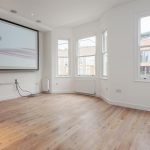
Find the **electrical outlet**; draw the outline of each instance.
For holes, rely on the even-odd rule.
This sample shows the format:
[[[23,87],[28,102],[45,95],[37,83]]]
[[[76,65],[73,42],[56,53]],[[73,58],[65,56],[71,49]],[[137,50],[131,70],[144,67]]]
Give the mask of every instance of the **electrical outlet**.
[[[18,84],[18,80],[16,78],[15,80],[15,84]]]
[[[122,90],[120,89],[116,89],[116,93],[122,93]]]
[[[39,85],[38,81],[37,83],[36,81],[35,85]]]

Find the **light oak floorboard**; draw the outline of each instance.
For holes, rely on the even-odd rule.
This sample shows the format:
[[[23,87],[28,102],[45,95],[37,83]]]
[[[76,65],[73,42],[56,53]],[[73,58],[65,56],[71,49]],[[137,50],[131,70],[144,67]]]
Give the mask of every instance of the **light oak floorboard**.
[[[110,105],[98,98],[93,97],[74,94],[42,94],[37,97],[31,98],[21,98],[8,101],[0,102],[0,150],[150,150],[150,112],[148,112],[137,110],[113,106]]]

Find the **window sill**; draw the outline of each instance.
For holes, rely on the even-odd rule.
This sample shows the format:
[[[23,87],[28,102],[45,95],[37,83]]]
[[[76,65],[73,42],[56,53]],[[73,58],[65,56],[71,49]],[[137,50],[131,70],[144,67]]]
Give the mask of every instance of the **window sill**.
[[[73,78],[70,76],[56,76],[56,78]]]
[[[100,79],[104,80],[108,80],[108,77],[100,77]]]
[[[92,76],[80,76],[76,75],[75,78],[76,78],[89,79],[95,79],[96,77],[96,75]]]
[[[138,79],[134,81],[137,82],[141,82],[146,83],[150,83],[150,79]]]

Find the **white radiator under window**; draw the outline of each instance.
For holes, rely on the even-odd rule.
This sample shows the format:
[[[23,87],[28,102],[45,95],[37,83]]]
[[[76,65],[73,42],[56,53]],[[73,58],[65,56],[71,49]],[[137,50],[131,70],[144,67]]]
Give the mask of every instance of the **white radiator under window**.
[[[85,80],[81,79],[76,79],[75,84],[75,92],[80,93],[88,94],[93,95],[96,93],[95,90],[96,92],[95,88],[96,90],[96,85],[95,80],[87,80],[83,79]]]
[[[42,82],[42,91],[45,92],[49,92],[50,90],[50,83],[49,79],[43,79]]]

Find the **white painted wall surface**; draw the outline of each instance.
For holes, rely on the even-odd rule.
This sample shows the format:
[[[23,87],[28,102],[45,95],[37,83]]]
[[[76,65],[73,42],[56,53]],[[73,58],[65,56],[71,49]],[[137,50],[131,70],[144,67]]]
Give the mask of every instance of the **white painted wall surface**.
[[[135,69],[136,71],[135,59],[136,61],[135,53],[136,49],[135,48],[135,34],[136,31],[135,26],[136,16],[146,12],[150,12],[149,8],[150,4],[150,0],[137,0],[114,8],[105,14],[103,16],[98,23],[93,23],[80,26],[73,29],[74,38],[85,37],[91,35],[95,33],[97,34],[97,76],[95,77],[96,83],[96,95],[105,98],[113,104],[119,105],[123,105],[128,107],[132,107],[150,110],[150,96],[149,91],[150,87],[150,83],[142,82],[136,82]],[[104,29],[108,29],[108,36],[109,58],[109,63],[108,67],[109,77],[107,80],[101,78],[101,34]]]
[[[68,28],[57,28],[53,30],[52,29],[51,40],[51,76],[51,92],[54,93],[70,93],[74,92],[74,86],[73,69],[73,61],[72,44],[70,46],[70,56],[71,60],[70,65],[71,72],[70,73],[70,77],[57,77],[57,52],[58,48],[57,41],[63,39],[61,40],[66,39],[70,40],[70,43],[72,43],[72,34],[72,30]]]
[[[136,52],[135,45],[135,39],[137,38],[135,35],[136,30],[135,26],[136,20],[137,15],[139,15],[145,12],[150,12],[149,8],[150,4],[150,0],[139,0],[117,7],[113,9],[103,16],[100,22],[99,21],[100,26],[105,25],[108,30],[109,38],[109,78],[108,83],[109,81],[109,86],[110,97],[107,98],[114,103],[130,105],[141,106],[146,107],[144,108],[150,107],[150,96],[149,91],[150,87],[150,83],[140,82],[135,82],[136,78],[135,73],[136,67],[135,62],[137,58],[135,56],[135,50]]]
[[[45,86],[48,86],[45,84],[49,84],[48,87],[49,85],[49,90],[46,90],[50,92],[51,92],[52,76],[52,68],[51,70],[52,66],[51,51],[51,32],[49,31],[44,33],[44,39],[43,37],[44,45],[43,43],[44,48],[43,59],[42,70],[43,68],[42,77],[42,91],[46,92],[45,91]],[[49,81],[49,83],[45,83],[47,82]]]
[[[96,80],[99,82],[100,76],[99,77],[100,70],[100,66],[99,61],[100,55],[99,51],[100,45],[99,39],[100,41],[100,35],[98,33],[98,22],[92,22],[94,23],[90,23],[78,26],[78,27],[73,28],[73,41],[74,45],[73,50],[74,53],[73,53],[75,57],[74,60],[75,78],[75,92],[78,92],[87,94],[91,94],[96,93],[97,90],[96,87],[98,88]],[[92,36],[97,36],[96,43],[97,41],[96,56],[96,76],[94,77],[83,77],[77,76],[77,57],[76,59],[77,44],[78,40],[84,38],[89,37]],[[94,83],[95,85],[92,84]]]
[[[75,92],[76,90],[75,82],[78,82],[78,88],[80,83],[83,89],[87,87],[86,83],[84,87],[84,82],[79,82],[82,80],[90,81],[91,78],[86,79],[80,78],[75,76],[76,60],[75,56],[76,50],[76,43],[77,39],[95,35],[97,35],[97,53],[96,68],[97,72],[95,77],[91,80],[95,81],[96,93],[97,96],[107,99],[110,103],[118,105],[122,105],[130,107],[134,107],[142,109],[150,109],[150,96],[149,92],[150,88],[150,82],[136,82],[135,71],[136,70],[135,61],[136,57],[135,56],[135,19],[137,15],[146,12],[150,12],[149,5],[150,7],[150,0],[138,0],[116,7],[112,9],[101,17],[100,21],[95,22],[86,24],[73,28],[59,28],[55,29],[50,33],[44,34],[44,38],[41,38],[41,46],[40,51],[42,54],[42,39],[44,39],[44,49],[46,49],[44,56],[44,60],[43,71],[27,73],[0,73],[0,82],[9,82],[17,78],[21,81],[21,86],[26,89],[33,91],[40,91],[40,87],[41,73],[43,78],[49,78],[51,81],[51,93],[66,93]],[[56,77],[57,59],[57,39],[70,39],[72,44],[71,47],[71,76],[68,78]],[[109,58],[109,76],[107,80],[101,78],[101,35],[102,31],[107,28],[108,30],[108,36]],[[7,86],[0,86],[0,100],[4,99],[13,98],[18,96],[16,92],[14,87],[5,85]],[[38,82],[39,86],[36,85]]]

